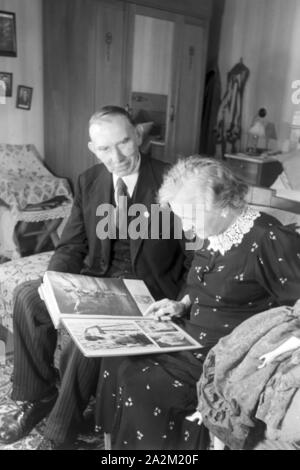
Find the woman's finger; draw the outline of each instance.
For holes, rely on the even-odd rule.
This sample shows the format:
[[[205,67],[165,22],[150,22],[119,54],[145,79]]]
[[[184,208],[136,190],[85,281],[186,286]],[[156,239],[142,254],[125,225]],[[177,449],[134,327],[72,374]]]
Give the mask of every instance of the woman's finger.
[[[162,307],[168,303],[169,301],[169,299],[162,299],[159,301],[155,302],[148,307],[145,312],[144,315],[151,315],[156,312]]]
[[[155,313],[155,315],[162,316],[160,315],[171,314],[174,312],[174,307],[171,305],[165,305],[167,306],[160,307]]]
[[[159,321],[169,321],[173,318],[172,317],[170,314],[166,314],[162,316],[159,318]]]

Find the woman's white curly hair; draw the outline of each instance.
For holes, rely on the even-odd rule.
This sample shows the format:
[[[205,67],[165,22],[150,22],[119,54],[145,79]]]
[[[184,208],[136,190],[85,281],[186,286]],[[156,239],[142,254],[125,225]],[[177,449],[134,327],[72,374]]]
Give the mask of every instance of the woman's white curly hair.
[[[195,197],[195,203],[204,202],[208,203],[209,207],[229,208],[238,209],[243,208],[246,204],[245,198],[248,191],[247,184],[238,179],[231,170],[221,161],[211,158],[206,158],[199,155],[194,155],[184,159],[180,159],[166,174],[158,194],[158,201],[162,206],[173,202],[180,190],[185,189],[185,195]],[[194,194],[189,194],[189,191],[194,191]]]

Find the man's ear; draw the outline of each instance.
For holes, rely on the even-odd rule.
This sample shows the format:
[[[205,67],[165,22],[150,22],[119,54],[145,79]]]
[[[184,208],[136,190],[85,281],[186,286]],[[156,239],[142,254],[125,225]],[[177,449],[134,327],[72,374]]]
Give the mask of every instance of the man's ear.
[[[88,143],[88,147],[91,152],[96,155],[95,147],[93,143],[94,142],[89,141]]]
[[[136,134],[137,136],[137,141],[139,147],[142,144],[144,135],[144,130],[142,125],[141,124],[137,124],[135,127]]]

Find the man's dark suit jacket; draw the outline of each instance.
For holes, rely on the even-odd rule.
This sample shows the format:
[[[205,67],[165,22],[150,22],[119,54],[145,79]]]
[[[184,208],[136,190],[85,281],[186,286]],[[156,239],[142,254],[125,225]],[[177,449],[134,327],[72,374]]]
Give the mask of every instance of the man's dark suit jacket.
[[[103,203],[113,203],[113,183],[112,176],[103,164],[97,164],[83,173],[79,178],[72,211],[59,243],[47,269],[55,271],[77,273],[102,277],[106,275],[110,265],[111,239],[100,240],[96,234],[96,227],[100,219],[96,214],[97,207]],[[137,279],[143,279],[156,300],[165,297],[176,299],[183,284],[188,264],[182,240],[168,239],[139,239],[130,241],[130,247],[133,272]],[[133,202],[144,204],[150,213],[152,204],[156,202],[157,192],[162,182],[163,175],[168,166],[162,162],[146,157],[142,157],[138,180],[134,193]],[[147,224],[152,223],[148,217]]]

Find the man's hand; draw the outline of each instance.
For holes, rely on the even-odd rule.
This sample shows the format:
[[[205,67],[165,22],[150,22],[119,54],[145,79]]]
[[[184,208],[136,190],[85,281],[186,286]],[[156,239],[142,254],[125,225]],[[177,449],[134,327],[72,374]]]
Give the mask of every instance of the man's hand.
[[[171,300],[166,298],[161,300],[154,303],[146,310],[145,315],[150,316],[160,321],[166,321],[171,319],[175,317],[181,317],[186,311],[190,305],[190,301],[188,296],[185,296],[181,301],[177,301]]]

